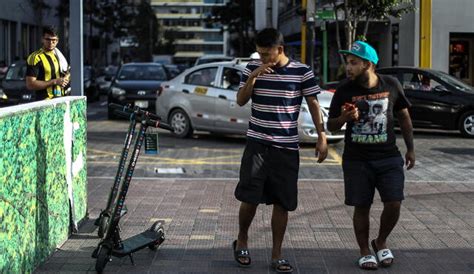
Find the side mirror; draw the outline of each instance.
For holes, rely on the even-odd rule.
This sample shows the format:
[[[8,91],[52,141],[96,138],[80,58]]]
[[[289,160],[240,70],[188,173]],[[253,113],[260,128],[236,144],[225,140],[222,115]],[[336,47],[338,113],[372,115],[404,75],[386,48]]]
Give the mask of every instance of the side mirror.
[[[450,92],[449,91],[445,86],[441,85],[436,85],[438,86],[435,86],[433,90],[436,92],[442,93],[446,92]]]

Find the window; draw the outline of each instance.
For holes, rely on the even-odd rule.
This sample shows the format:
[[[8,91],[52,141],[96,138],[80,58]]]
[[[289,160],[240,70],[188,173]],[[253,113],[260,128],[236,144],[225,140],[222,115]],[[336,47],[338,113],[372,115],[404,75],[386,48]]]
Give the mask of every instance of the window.
[[[403,76],[403,80],[402,85],[404,89],[414,90],[425,91],[432,91],[436,86],[441,85],[441,84],[427,76],[422,74],[416,73],[404,73]]]
[[[195,71],[188,75],[185,80],[185,84],[195,85],[206,86],[213,86],[215,83],[215,78],[217,71],[217,67],[209,67],[211,68],[200,69],[202,70]]]
[[[12,64],[7,72],[5,79],[8,80],[24,80],[26,75],[26,71],[27,67],[26,68],[26,63],[22,63],[20,64]]]
[[[223,88],[237,91],[239,88],[240,81],[242,73],[240,70],[225,67],[222,76],[222,81]]]
[[[120,72],[118,79],[121,80],[148,80],[152,81],[161,80],[167,80],[167,76],[165,71],[163,67],[159,66],[124,66]]]

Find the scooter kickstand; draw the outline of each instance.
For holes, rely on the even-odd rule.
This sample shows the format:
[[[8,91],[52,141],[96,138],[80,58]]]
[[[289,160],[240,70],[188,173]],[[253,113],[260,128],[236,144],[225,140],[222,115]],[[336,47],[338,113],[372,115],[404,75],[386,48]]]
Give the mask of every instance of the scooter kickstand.
[[[131,252],[129,255],[132,265],[135,266],[133,256]]]

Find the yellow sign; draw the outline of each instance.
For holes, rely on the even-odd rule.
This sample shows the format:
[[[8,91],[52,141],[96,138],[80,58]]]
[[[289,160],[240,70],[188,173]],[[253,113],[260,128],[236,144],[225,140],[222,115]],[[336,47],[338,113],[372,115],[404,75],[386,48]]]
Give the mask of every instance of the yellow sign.
[[[206,95],[207,93],[208,88],[204,87],[196,87],[194,91],[194,93],[201,95]]]

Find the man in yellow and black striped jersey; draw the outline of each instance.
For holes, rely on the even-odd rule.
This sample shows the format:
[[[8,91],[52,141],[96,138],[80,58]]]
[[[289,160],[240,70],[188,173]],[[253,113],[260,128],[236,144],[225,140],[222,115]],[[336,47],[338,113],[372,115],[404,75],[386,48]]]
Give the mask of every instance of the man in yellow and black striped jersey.
[[[54,27],[46,27],[43,31],[42,43],[43,47],[40,49],[30,54],[27,60],[27,67],[26,84],[28,89],[36,91],[36,100],[50,99],[63,96],[65,95],[64,89],[69,82],[69,74],[62,76],[61,73],[62,70],[60,65],[66,61],[59,58],[64,58],[60,52],[61,57],[58,57],[58,50],[55,50],[59,40],[57,32]]]

